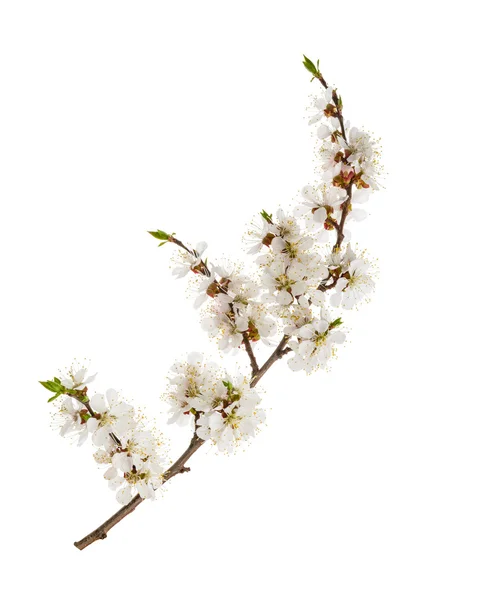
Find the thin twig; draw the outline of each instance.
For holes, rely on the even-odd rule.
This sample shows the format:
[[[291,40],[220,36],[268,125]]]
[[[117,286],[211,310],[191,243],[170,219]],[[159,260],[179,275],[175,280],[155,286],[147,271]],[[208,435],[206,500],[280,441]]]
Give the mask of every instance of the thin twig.
[[[252,377],[255,377],[259,370],[259,367],[254,354],[253,351],[250,340],[246,331],[243,335],[243,341],[245,348],[250,360],[252,372]]]
[[[280,342],[274,351],[268,359],[262,366],[255,375],[252,379],[250,387],[255,387],[259,381],[272,366],[275,362],[281,358],[286,354],[292,350],[286,346],[290,336],[284,335]]]
[[[136,507],[145,500],[138,493],[128,504],[124,506],[101,525],[82,539],[73,544],[80,550],[82,550],[96,541],[106,538],[109,530],[123,519],[134,511]],[[189,471],[185,464],[190,457],[206,442],[194,434],[194,435],[188,447],[185,451],[164,474],[164,484],[171,478],[180,473]]]
[[[339,251],[344,238],[344,225],[350,209],[352,197],[352,182],[346,188],[347,197],[341,207],[342,212],[340,222],[338,223],[334,222],[337,238],[333,248],[333,252]],[[335,89],[332,90],[332,100],[336,108],[336,116],[339,121],[340,125],[341,134],[346,143],[347,139],[341,107],[341,102],[337,94]],[[325,279],[321,282],[317,289],[323,291],[331,289],[335,286],[338,279],[337,277],[332,284],[327,285]],[[328,85],[320,72],[316,76],[325,89],[328,89]]]

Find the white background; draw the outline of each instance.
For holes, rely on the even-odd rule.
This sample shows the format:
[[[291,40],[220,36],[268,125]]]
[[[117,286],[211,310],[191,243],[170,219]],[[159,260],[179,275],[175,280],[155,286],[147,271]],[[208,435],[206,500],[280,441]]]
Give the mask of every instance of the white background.
[[[487,452],[485,372],[485,145],[484,30],[476,2],[157,2],[95,1],[2,2],[0,12],[0,163],[2,283],[2,534],[5,597],[93,598],[146,597],[221,599],[226,598],[426,599],[485,599],[487,595],[486,558]],[[231,458],[203,449],[191,461],[192,473],[174,478],[161,501],[144,504],[100,542],[80,553],[72,545],[118,508],[86,446],[78,450],[51,430],[47,393],[36,383],[85,356],[99,373],[94,390],[115,387],[145,408],[170,438],[172,458],[184,448],[190,433],[166,427],[160,396],[170,364],[188,351],[199,350],[219,358],[214,345],[201,330],[185,284],[170,276],[170,247],[159,248],[146,229],[172,230],[189,243],[208,240],[210,257],[244,257],[240,236],[256,212],[292,205],[301,186],[314,181],[313,140],[304,115],[310,93],[317,90],[300,63],[302,53],[320,61],[325,77],[340,88],[346,117],[382,138],[387,187],[366,206],[371,216],[354,230],[354,239],[380,260],[380,276],[373,302],[345,316],[350,335],[331,371],[308,377],[290,372],[283,360],[263,380],[269,424],[248,449]]]

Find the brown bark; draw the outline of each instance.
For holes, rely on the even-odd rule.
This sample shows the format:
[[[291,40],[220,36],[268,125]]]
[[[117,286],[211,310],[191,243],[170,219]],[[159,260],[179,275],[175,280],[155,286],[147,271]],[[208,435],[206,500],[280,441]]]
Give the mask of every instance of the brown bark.
[[[134,511],[136,507],[145,500],[138,493],[128,504],[124,506],[101,525],[94,530],[89,534],[73,544],[80,550],[82,550],[96,541],[106,538],[109,530],[123,519]],[[164,474],[164,484],[171,478],[180,473],[189,471],[189,468],[184,465],[190,457],[204,444],[204,440],[200,439],[195,433],[188,447],[185,451]]]

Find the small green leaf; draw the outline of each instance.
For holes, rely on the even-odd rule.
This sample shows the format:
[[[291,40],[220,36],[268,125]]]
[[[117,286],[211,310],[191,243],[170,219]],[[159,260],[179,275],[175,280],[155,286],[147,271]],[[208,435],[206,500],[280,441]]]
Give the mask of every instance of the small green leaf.
[[[161,240],[166,241],[168,240],[170,236],[166,232],[159,230],[155,231],[148,231],[148,233],[157,239]]]
[[[330,330],[339,326],[343,324],[342,320],[341,318],[337,318],[336,320],[329,324],[329,330]]]
[[[46,381],[44,382],[40,381],[41,385],[48,390],[52,392],[59,393],[63,392],[64,390],[64,386],[54,380],[55,381]]]
[[[264,209],[260,213],[260,214],[265,221],[270,224],[272,224],[272,215],[267,213]]]
[[[304,67],[315,77],[319,75],[319,71],[312,61],[307,57],[303,55],[304,58],[303,63]],[[318,63],[319,65],[319,60]]]
[[[227,389],[230,393],[233,389],[233,386],[231,382],[227,381],[222,381],[223,384]]]
[[[58,398],[61,394],[61,392],[59,392],[52,397],[48,399],[48,403],[53,401]]]

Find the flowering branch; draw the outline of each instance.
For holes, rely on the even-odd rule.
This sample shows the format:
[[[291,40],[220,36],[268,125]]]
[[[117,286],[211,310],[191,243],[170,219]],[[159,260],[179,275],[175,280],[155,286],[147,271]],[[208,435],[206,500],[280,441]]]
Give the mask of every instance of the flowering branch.
[[[345,339],[341,316],[332,313],[339,308],[348,310],[358,305],[375,288],[369,262],[363,252],[357,255],[348,242],[352,234],[346,227],[365,218],[367,213],[356,206],[367,201],[371,191],[379,189],[377,181],[380,170],[376,142],[343,119],[343,101],[335,88],[326,82],[317,64],[304,56],[304,66],[321,85],[309,125],[316,125],[322,181],[302,188],[302,198],[290,215],[279,207],[273,215],[263,209],[246,233],[249,254],[256,255],[257,275],[250,276],[242,272],[242,266],[210,262],[203,255],[208,245],[201,241],[192,248],[171,234],[159,229],[148,232],[164,246],[169,243],[177,247],[173,274],[178,278],[188,277],[197,294],[193,306],[201,312],[201,325],[222,352],[245,353],[250,361],[250,376],[223,368],[194,352],[175,362],[170,371],[168,389],[164,397],[168,407],[168,423],[191,428],[193,437],[184,453],[168,467],[163,452],[164,442],[114,389],[88,396],[88,384],[94,380],[83,367],[73,366],[67,374],[40,383],[54,395],[49,399],[57,408],[61,435],[76,437],[80,445],[90,436],[95,447],[94,460],[105,468],[104,476],[122,508],[96,529],[75,544],[80,550],[107,536],[109,530],[131,513],[146,499],[154,499],[170,478],[189,470],[185,463],[209,440],[219,451],[230,453],[257,434],[265,418],[257,386],[270,368],[283,357],[290,355],[286,362],[292,371],[314,372],[327,366]],[[265,346],[275,348],[267,358],[258,356]],[[323,251],[323,244],[330,243],[329,249]]]
[[[106,538],[109,530],[111,529],[123,519],[134,511],[144,500],[138,493],[128,504],[124,506],[101,525],[89,534],[73,544],[80,550],[82,550],[96,541]],[[184,452],[163,475],[164,483],[176,475],[191,470],[184,465],[194,453],[206,442],[195,435],[192,438],[188,447]]]
[[[73,544],[80,550],[82,550],[97,540],[105,539],[109,530],[130,514],[143,502],[144,499],[138,493],[132,500],[101,525],[89,534]],[[205,442],[195,432],[188,447],[183,453],[163,475],[163,483],[165,483],[177,474],[190,471],[189,467],[184,466],[189,459]],[[260,370],[258,368],[249,387],[255,387],[258,382],[276,361],[287,353],[291,349],[284,349],[288,338],[285,336],[281,341],[279,345]]]

